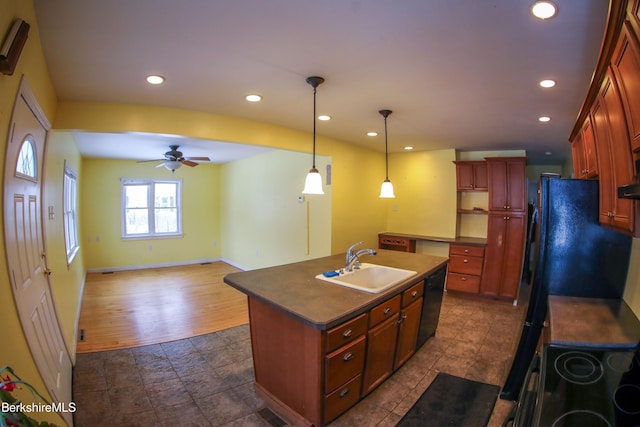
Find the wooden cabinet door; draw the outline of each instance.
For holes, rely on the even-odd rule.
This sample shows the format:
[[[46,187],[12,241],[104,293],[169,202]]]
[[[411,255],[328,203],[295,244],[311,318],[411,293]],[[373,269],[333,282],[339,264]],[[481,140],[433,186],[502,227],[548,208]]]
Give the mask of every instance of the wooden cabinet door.
[[[394,369],[396,369],[403,364],[415,353],[422,309],[423,298],[419,298],[403,309],[400,315],[400,322],[398,328],[398,341],[395,358]]]
[[[631,149],[627,125],[621,99],[611,72],[608,72],[592,110],[592,116],[598,154],[598,164],[600,188],[600,223],[631,234],[635,231],[635,206],[632,200],[617,198],[617,187],[631,183],[633,179],[633,166]]]
[[[400,314],[396,313],[395,315],[369,330],[367,338],[367,351],[364,374],[362,392],[363,396],[370,392],[393,373],[395,351],[398,333],[397,322]]]
[[[526,215],[519,213],[489,213],[488,226],[487,248],[485,254],[485,265],[480,290],[481,294],[500,297],[516,298],[520,281],[524,249],[524,240],[526,220]]]
[[[597,158],[594,131],[589,117],[587,117],[581,131],[583,143],[584,161],[583,165],[585,170],[585,178],[592,178],[598,175],[597,162]]]
[[[489,211],[507,211],[524,212],[526,209],[526,190],[525,185],[526,175],[525,171],[526,165],[526,159],[522,158],[493,158],[487,159],[487,165],[489,192]]]
[[[523,257],[525,238],[526,222],[526,218],[524,214],[510,214],[506,216],[505,225],[507,238],[504,253],[502,279],[498,295],[516,300],[521,280],[523,264]]]
[[[634,151],[640,150],[640,48],[636,40],[631,33],[630,21],[626,21],[623,26],[617,45],[612,58],[612,67],[623,104],[626,116],[628,131],[631,138],[631,146]]]
[[[456,165],[457,191],[474,191],[474,176],[472,164],[468,162],[457,162]]]
[[[572,156],[573,164],[573,171],[574,177],[580,179],[585,178],[586,174],[586,170],[585,163],[586,163],[585,156],[584,143],[582,134],[581,132],[576,135],[575,139],[571,143]]]
[[[477,191],[487,191],[488,189],[487,167],[486,162],[478,162],[473,164],[473,174],[475,189]]]

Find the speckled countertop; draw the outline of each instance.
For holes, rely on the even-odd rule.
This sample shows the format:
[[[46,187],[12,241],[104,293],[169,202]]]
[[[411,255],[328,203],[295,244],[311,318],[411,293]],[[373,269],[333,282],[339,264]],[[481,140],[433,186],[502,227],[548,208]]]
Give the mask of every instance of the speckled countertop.
[[[563,344],[604,347],[636,347],[640,342],[640,322],[633,312],[623,300],[553,296],[549,296],[549,308],[550,334],[551,344]]]
[[[314,277],[320,273],[345,267],[345,254],[341,254],[284,265],[230,274],[224,277],[224,282],[251,297],[256,298],[318,329],[328,329],[356,315],[366,311],[393,295],[403,290],[437,270],[448,262],[448,258],[387,250],[377,250],[377,256],[361,256],[359,261],[416,271],[418,274],[378,294],[364,292],[333,284]]]
[[[487,242],[486,238],[465,237],[463,236],[452,238],[439,237],[422,235],[410,234],[402,233],[384,232],[379,234],[379,236],[391,236],[402,237],[415,240],[420,240],[436,242],[447,243],[463,244],[477,246],[486,246]]]

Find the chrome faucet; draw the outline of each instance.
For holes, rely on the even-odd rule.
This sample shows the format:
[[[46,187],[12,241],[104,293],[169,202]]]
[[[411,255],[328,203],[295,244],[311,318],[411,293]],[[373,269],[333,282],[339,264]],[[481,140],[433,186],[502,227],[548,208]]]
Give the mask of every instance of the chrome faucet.
[[[370,249],[360,249],[354,253],[354,248],[359,245],[363,244],[363,242],[359,242],[350,246],[347,251],[346,256],[345,268],[345,272],[349,272],[353,270],[353,266],[357,261],[358,257],[365,254],[372,255],[372,256],[377,254],[376,250]]]

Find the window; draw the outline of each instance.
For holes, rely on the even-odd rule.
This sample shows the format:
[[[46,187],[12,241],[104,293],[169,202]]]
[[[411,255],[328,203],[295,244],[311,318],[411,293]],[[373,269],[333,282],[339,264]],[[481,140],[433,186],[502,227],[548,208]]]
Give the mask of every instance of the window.
[[[63,191],[63,214],[65,241],[66,249],[67,263],[70,265],[79,248],[77,225],[77,177],[75,172],[65,164]]]
[[[33,137],[29,134],[23,142],[19,152],[16,168],[17,175],[27,178],[36,178],[36,161]]]
[[[122,179],[122,230],[123,238],[141,238],[174,237],[182,235],[181,220],[181,180],[132,179]]]

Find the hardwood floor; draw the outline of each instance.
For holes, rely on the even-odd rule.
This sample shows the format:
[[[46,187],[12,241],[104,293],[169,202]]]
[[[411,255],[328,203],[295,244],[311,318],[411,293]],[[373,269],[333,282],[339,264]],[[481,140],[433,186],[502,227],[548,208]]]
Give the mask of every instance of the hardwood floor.
[[[247,297],[223,282],[224,275],[241,270],[222,262],[140,270],[120,271],[109,273],[88,273],[86,281],[79,322],[79,340],[77,344],[77,353],[128,348],[177,340],[210,333],[248,323]]]

